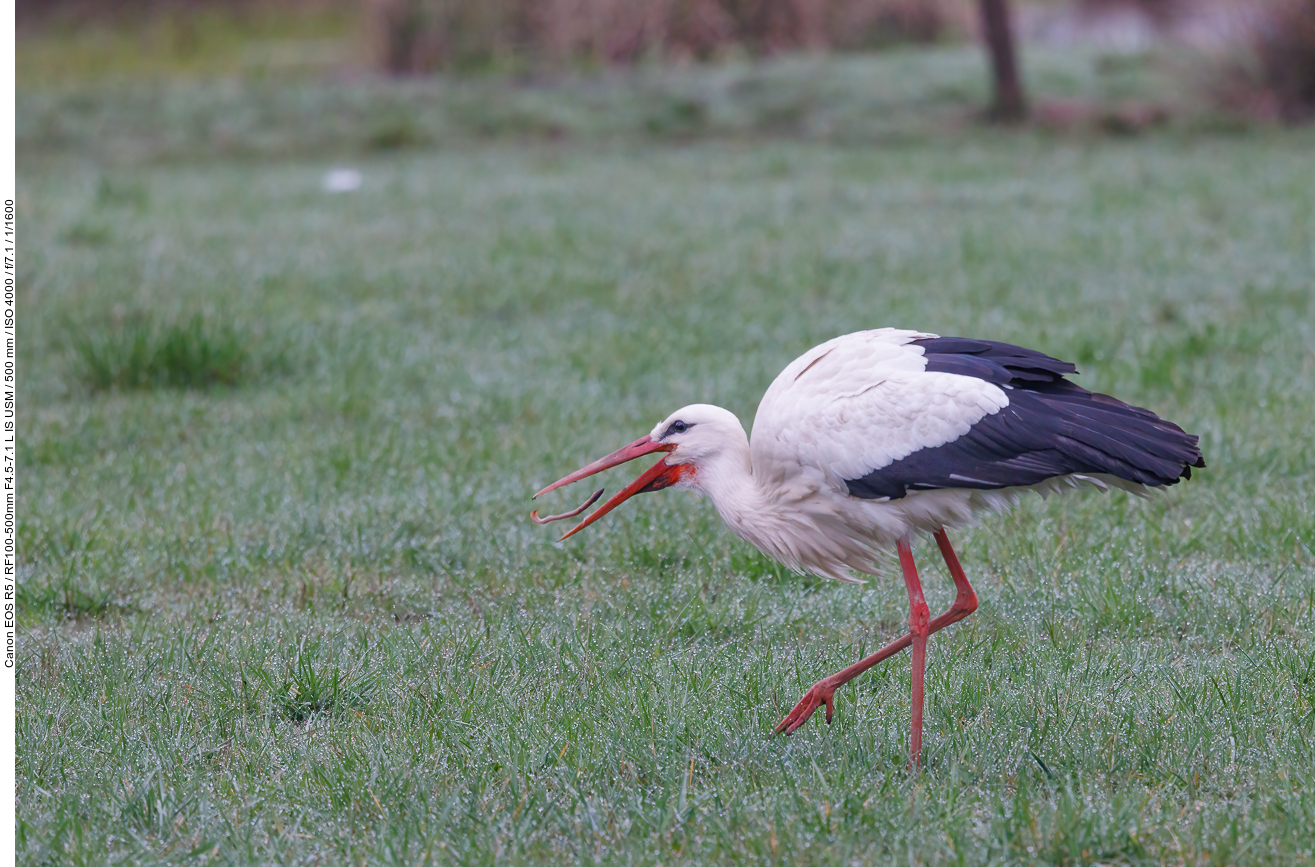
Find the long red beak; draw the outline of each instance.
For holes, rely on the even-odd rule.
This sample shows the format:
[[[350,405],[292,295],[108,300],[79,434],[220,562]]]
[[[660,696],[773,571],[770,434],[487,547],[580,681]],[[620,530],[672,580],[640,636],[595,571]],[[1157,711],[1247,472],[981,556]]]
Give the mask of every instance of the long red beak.
[[[586,527],[637,493],[656,491],[671,486],[692,470],[692,465],[667,465],[664,459],[659,461],[628,486],[610,499],[575,527],[563,535],[558,541],[562,541]],[[621,464],[654,452],[671,452],[676,446],[655,441],[649,436],[645,436],[632,443],[576,471],[539,491],[535,497]]]

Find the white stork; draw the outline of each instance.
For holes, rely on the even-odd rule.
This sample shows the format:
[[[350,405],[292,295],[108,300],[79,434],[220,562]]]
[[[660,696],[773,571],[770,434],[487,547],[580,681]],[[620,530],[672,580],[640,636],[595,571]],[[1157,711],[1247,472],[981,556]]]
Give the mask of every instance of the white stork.
[[[792,733],[823,705],[831,722],[835,689],[907,646],[912,646],[911,763],[920,761],[925,658],[928,636],[974,612],[978,603],[944,529],[969,523],[978,509],[1003,510],[1023,491],[1049,492],[1078,486],[1117,487],[1137,493],[1176,483],[1204,464],[1197,437],[1148,411],[1084,389],[1064,379],[1077,371],[1072,364],[1011,344],[887,328],[839,336],[804,353],[779,374],[761,401],[754,422],[752,444],[735,415],[719,407],[697,403],[677,410],[642,438],[542,489],[539,495],[649,453],[665,453],[657,463],[561,538],[573,535],[637,493],[672,487],[696,491],[710,498],[731,531],[792,569],[855,582],[852,572],[875,576],[880,549],[896,546],[910,603],[909,633],[866,658],[814,684],[775,730]],[[948,612],[931,619],[914,563],[911,540],[919,533],[933,533],[956,586],[957,596]],[[600,489],[579,509],[535,521],[543,523],[580,514],[602,494]]]

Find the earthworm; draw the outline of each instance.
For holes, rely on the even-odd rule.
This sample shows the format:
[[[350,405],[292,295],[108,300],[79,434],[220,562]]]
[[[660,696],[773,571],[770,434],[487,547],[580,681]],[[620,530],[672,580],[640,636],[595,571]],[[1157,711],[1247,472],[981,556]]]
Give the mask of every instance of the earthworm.
[[[598,489],[581,505],[573,510],[559,514],[540,518],[537,509],[531,512],[530,517],[535,523],[542,524],[577,516],[583,512],[596,502],[602,495],[605,489]]]

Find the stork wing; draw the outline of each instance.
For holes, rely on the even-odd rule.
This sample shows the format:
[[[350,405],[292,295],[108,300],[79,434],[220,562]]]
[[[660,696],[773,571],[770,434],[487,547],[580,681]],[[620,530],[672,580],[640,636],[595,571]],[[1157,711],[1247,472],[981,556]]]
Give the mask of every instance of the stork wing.
[[[1196,438],[1149,412],[1085,390],[1063,379],[1075,367],[1043,354],[1007,344],[884,329],[847,335],[815,348],[788,367],[769,388],[755,420],[752,450],[754,469],[782,484],[793,474],[822,474],[827,484],[856,497],[898,499],[910,491],[950,488],[986,489],[1033,485],[1052,477],[1073,474],[1109,474],[1136,484],[1163,485],[1191,475],[1188,467],[1203,465]]]

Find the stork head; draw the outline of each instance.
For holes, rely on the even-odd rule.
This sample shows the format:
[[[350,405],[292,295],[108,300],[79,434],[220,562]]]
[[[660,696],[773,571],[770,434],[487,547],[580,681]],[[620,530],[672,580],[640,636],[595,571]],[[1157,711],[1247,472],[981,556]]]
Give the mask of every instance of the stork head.
[[[592,523],[635,494],[672,487],[699,490],[699,469],[709,467],[735,443],[747,443],[743,428],[733,413],[719,407],[705,404],[693,404],[678,410],[654,427],[649,434],[551,484],[534,495],[536,497],[607,469],[654,452],[666,452],[665,456],[560,539],[565,539]],[[592,499],[579,509],[555,518],[572,517],[592,503]],[[531,516],[540,523],[555,519],[540,519],[535,513]]]

